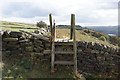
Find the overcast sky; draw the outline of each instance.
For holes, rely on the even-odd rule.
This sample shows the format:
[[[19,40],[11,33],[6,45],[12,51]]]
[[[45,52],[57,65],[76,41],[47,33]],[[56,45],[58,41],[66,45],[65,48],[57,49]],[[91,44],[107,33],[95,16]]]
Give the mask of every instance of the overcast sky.
[[[52,13],[53,17],[56,21],[56,24],[70,24],[70,17],[71,13],[74,13],[76,16],[76,24],[83,26],[94,25],[118,25],[118,1],[120,0],[19,0],[21,1],[15,0],[0,0],[0,20],[5,21],[26,22],[24,23],[35,23],[42,20],[49,24],[48,15],[50,13]]]

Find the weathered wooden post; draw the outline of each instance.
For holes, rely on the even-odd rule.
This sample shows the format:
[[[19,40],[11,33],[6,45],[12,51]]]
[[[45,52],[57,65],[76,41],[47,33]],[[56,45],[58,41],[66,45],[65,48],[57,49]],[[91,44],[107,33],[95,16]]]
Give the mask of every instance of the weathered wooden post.
[[[73,13],[71,16],[71,22],[70,33],[70,39],[73,39],[73,26],[72,28],[73,22],[73,16],[72,18]]]
[[[55,21],[54,19],[54,24],[52,30],[52,49],[51,53],[52,51],[51,56],[51,72],[54,72],[54,67],[55,55],[55,51],[54,53],[55,49],[55,42],[54,44],[55,40],[55,36],[57,36],[55,34],[56,30],[55,32],[56,27],[55,29],[56,25],[55,27]]]
[[[76,33],[75,29],[76,31],[75,22],[75,14],[71,14],[71,26],[72,32],[71,33],[73,36],[73,40],[74,46],[73,44],[74,56],[74,72],[77,76],[77,52],[76,39]]]
[[[52,14],[49,14],[49,16],[50,26],[51,36],[52,34]]]
[[[49,19],[50,25],[51,37],[50,42],[51,40],[51,72],[54,72],[54,38],[53,40],[54,36],[53,33],[54,35],[54,27],[52,25],[52,16],[53,15],[49,14]]]
[[[55,20],[53,21],[54,25],[54,40],[56,40],[56,27]]]

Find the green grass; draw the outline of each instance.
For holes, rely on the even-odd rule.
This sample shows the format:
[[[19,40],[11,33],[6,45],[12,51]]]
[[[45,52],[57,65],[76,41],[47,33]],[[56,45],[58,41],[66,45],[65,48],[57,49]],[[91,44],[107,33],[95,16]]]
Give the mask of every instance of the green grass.
[[[37,29],[30,29],[18,28],[11,28],[7,27],[6,29],[6,27],[2,27],[2,31],[3,30],[15,31],[19,32],[19,30],[24,30],[30,32],[32,32]]]
[[[36,25],[34,24],[28,24],[24,23],[12,22],[0,21],[0,25],[2,30],[7,30],[14,31],[18,31],[22,29],[23,29],[29,32],[32,32],[37,29]]]
[[[76,30],[76,40],[79,41],[84,41],[89,42],[98,43],[106,45],[108,45],[115,48],[119,46],[117,46],[113,45],[106,41],[99,40],[99,39],[93,36],[86,34],[82,34],[82,31],[80,30]],[[68,29],[56,29],[56,34],[57,38],[69,38],[70,36],[70,30]],[[63,35],[64,35],[64,36],[63,37]]]
[[[3,62],[4,62],[5,66],[3,69],[3,78],[21,78],[19,77],[24,78],[72,78],[74,77],[72,69],[73,69],[73,66],[69,67],[71,66],[68,67],[67,65],[66,67],[62,66],[56,66],[55,71],[54,73],[51,73],[50,60],[50,56],[49,56],[45,58],[44,57],[44,56],[37,55],[39,56],[36,56],[40,58],[36,58],[35,56],[29,57],[31,55],[29,52],[29,55],[28,53],[26,57],[26,54],[21,56],[17,54],[13,54],[13,55],[9,57],[5,57],[8,54],[4,54],[3,57],[4,57]],[[30,69],[25,68],[27,67],[30,67]],[[15,57],[17,58],[12,58]]]
[[[23,23],[13,22],[1,21],[0,20],[0,25],[4,26],[5,28],[5,26],[8,27],[36,27],[35,24],[31,24]]]
[[[37,26],[35,24],[31,24],[23,23],[14,22],[0,21],[0,25],[2,28],[2,30],[6,30],[15,31],[24,30],[30,32],[34,32],[32,31],[36,30]],[[99,39],[88,34],[87,34],[80,30],[76,30],[76,35],[77,41],[82,41],[91,42],[98,43],[111,46],[116,48],[117,47],[119,46],[115,46],[106,41],[99,40]],[[57,38],[67,38],[65,37],[69,38],[70,36],[70,30],[68,29],[59,29],[57,28],[56,30],[57,34],[56,32]],[[31,29],[32,28],[34,29]]]

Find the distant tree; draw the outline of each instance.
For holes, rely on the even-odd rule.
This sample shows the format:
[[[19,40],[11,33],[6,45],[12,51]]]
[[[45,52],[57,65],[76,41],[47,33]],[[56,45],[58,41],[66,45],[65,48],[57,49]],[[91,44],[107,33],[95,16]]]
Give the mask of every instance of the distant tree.
[[[106,40],[105,36],[101,36],[99,39],[103,41],[107,41]]]
[[[39,22],[37,22],[36,26],[40,28],[46,28],[47,30],[48,26],[45,22],[41,21]]]

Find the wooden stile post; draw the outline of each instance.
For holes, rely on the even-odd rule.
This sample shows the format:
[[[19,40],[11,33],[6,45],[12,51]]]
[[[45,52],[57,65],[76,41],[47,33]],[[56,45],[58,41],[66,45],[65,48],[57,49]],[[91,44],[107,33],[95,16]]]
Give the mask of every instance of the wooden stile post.
[[[74,32],[70,33],[73,35],[73,40],[74,46],[73,44],[74,50],[73,48],[74,52],[74,72],[77,76],[77,52],[76,39],[76,33],[75,29],[76,31],[75,22],[75,14],[71,14],[71,27],[73,30],[72,31]]]
[[[59,61],[56,60],[55,62],[55,52],[57,56],[57,52],[55,50],[55,45],[57,45],[55,41],[56,37],[56,30],[55,19],[52,27],[52,17],[50,13],[49,18],[50,22],[51,36],[51,72],[54,72],[54,66],[55,64],[59,64],[68,65],[69,64],[70,65],[74,65],[74,72],[76,76],[77,74],[77,52],[76,39],[76,34],[75,29],[76,31],[75,24],[75,14],[71,14],[71,29],[70,33],[71,31],[70,38],[71,39],[73,39],[72,46],[73,44],[73,49],[72,53],[74,53],[73,57],[74,59],[74,64],[73,61],[65,61],[59,60],[61,61],[57,60]],[[63,45],[63,42],[62,42],[59,44]],[[59,52],[62,53],[62,52],[63,51]],[[63,52],[66,53],[66,52],[67,51]]]
[[[70,39],[73,39],[73,25],[72,27],[73,23],[73,16],[72,18],[73,13],[71,16],[71,22],[70,33]]]
[[[55,20],[54,23],[52,30],[52,47],[51,60],[51,72],[54,72],[54,67],[55,55],[55,42],[54,44],[55,40],[55,35],[56,37],[55,32],[56,27],[55,29],[56,26],[55,25]]]
[[[51,37],[51,72],[54,72],[54,25],[52,25],[52,16],[53,15],[49,14],[49,19],[50,25]]]
[[[52,22],[54,23],[53,28],[54,26],[54,42],[56,39],[56,27],[55,20]]]
[[[50,25],[51,37],[52,35],[52,14],[49,14],[49,17]]]

